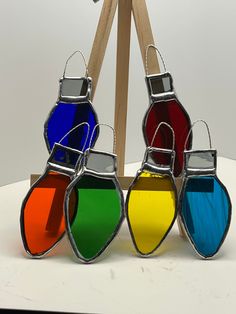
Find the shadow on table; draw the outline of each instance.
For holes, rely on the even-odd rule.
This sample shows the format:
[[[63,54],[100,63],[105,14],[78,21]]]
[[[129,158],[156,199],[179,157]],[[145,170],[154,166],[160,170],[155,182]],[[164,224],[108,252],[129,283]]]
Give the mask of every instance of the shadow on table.
[[[195,259],[194,253],[190,245],[187,240],[180,237],[178,233],[174,232],[170,234],[163,242],[159,248],[152,254],[150,256],[144,257],[138,255],[135,249],[128,231],[127,233],[123,233],[110,247],[105,254],[110,256],[115,255],[115,258],[109,258],[109,263],[118,259],[125,261],[124,257],[138,258],[147,259],[172,258],[191,259]]]
[[[126,262],[127,258],[150,259],[165,259],[198,260],[202,260],[196,253],[186,238],[181,237],[176,229],[172,230],[157,250],[150,256],[142,258],[136,252],[134,247],[126,224],[125,223],[117,236],[107,249],[103,253],[93,264],[106,263]],[[82,262],[78,261],[74,255],[67,236],[64,237],[59,244],[55,247],[53,249],[44,259],[52,260],[55,262],[64,263],[68,264],[77,262],[79,264],[83,264]],[[19,243],[12,243],[11,249],[12,248],[14,255],[23,258],[30,258],[24,251],[23,246]],[[220,252],[213,260],[231,260],[229,255],[223,246]],[[13,246],[17,246],[17,250],[13,250]]]
[[[137,254],[132,242],[131,237],[127,228],[125,227],[114,242],[110,246],[104,253],[100,258],[100,262],[106,262],[110,263],[117,262],[126,262],[127,258],[150,259],[167,259],[186,260],[190,260],[194,261],[197,260],[205,262],[211,261],[224,260],[231,260],[227,250],[225,250],[223,246],[218,254],[212,259],[205,260],[198,255],[194,250],[189,242],[185,237],[180,237],[178,230],[172,230],[166,238],[161,245],[152,255],[145,257],[141,257]]]

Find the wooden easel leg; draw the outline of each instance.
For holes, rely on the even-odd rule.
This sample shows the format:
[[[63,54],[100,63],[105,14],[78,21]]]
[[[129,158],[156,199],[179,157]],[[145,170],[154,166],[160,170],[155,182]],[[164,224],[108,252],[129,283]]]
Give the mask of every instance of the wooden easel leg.
[[[93,80],[92,100],[93,99],[96,89],[97,84],[99,77],[107,45],[115,14],[117,6],[118,0],[104,0],[104,2],[102,10],[98,24],[96,33],[92,49],[90,56],[88,67],[89,76],[91,76]]]
[[[150,44],[154,44],[154,40],[151,27],[150,21],[146,4],[146,0],[133,0],[132,3],[132,8],[135,24],[139,42],[141,52],[144,66],[145,69],[146,67],[146,47]],[[149,74],[153,74],[161,72],[160,71],[160,69],[156,53],[156,51],[152,49],[150,49],[149,56],[148,61],[149,59]]]
[[[123,177],[124,173],[125,155],[126,133],[127,108],[128,96],[129,65],[130,53],[130,46],[131,24],[131,20],[132,0],[119,0],[118,5],[118,27],[117,54],[116,79],[115,115],[114,124],[115,130],[117,135],[116,152],[118,156],[118,175]]]

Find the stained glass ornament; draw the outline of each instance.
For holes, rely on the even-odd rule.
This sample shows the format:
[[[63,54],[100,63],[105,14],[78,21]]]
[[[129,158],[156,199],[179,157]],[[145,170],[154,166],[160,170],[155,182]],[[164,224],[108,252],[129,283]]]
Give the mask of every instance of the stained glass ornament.
[[[91,100],[92,80],[88,75],[88,71],[86,62],[84,56],[81,51],[75,51],[67,60],[62,78],[60,80],[59,94],[57,102],[51,111],[44,125],[44,137],[49,153],[51,151],[55,143],[58,143],[61,138],[77,125],[83,122],[88,122],[90,126],[90,132],[89,137],[91,137],[91,133],[94,127],[98,122],[97,115],[92,105]],[[86,69],[86,73],[85,77],[70,77],[66,75],[67,66],[69,61],[76,53],[80,53],[84,61]],[[83,135],[79,131],[74,132],[64,139],[62,143],[65,146],[80,150],[81,152],[84,141]],[[91,145],[94,145],[100,129],[97,129],[93,136]],[[85,148],[88,149],[88,142]]]
[[[174,175],[179,176],[183,167],[183,152],[185,139],[190,129],[191,123],[188,113],[178,99],[173,86],[173,80],[171,75],[166,69],[164,61],[158,49],[153,45],[148,45],[146,51],[146,83],[150,100],[150,104],[145,114],[143,121],[143,133],[146,145],[150,146],[156,127],[162,122],[168,123],[173,129],[175,133],[175,153],[176,151],[174,170]],[[156,49],[160,56],[164,66],[164,73],[149,75],[148,64],[148,53],[150,48]],[[154,142],[154,147],[168,147],[171,145],[172,137],[170,130],[165,130],[160,129],[160,131]],[[192,137],[190,135],[187,145],[188,149],[191,148]],[[154,160],[158,161],[158,157],[153,153]]]
[[[124,203],[123,194],[116,175],[117,165],[117,157],[114,153],[110,153],[89,148],[85,153],[83,169],[80,175],[74,179],[68,188],[65,200],[65,213],[68,236],[76,257],[81,261],[88,263],[93,261],[102,254],[117,234],[124,217]],[[74,208],[75,216],[73,220],[70,220],[70,210],[71,198],[74,198],[75,194],[77,201]],[[97,125],[93,131],[95,133]]]
[[[140,255],[150,255],[159,247],[173,226],[177,213],[177,195],[176,188],[173,176],[173,172],[175,156],[174,145],[174,131],[167,123],[163,122],[157,126],[151,142],[151,146],[147,147],[142,165],[128,191],[126,202],[126,214],[129,228],[135,248]],[[172,149],[152,147],[155,139],[162,127],[171,131],[173,144]]]
[[[80,130],[81,135],[84,139],[83,147],[81,151],[65,146],[60,143],[55,143],[53,149],[47,162],[46,168],[43,175],[33,184],[22,203],[20,220],[21,232],[24,247],[27,253],[32,257],[43,257],[61,240],[65,232],[64,205],[64,200],[66,189],[73,179],[80,168],[84,149],[87,143],[89,132],[89,127],[88,123],[81,123],[68,132],[65,137],[70,135],[74,131]],[[69,206],[69,220],[73,219],[74,212],[73,211],[76,200],[76,195],[72,193]]]
[[[179,208],[180,220],[190,242],[197,253],[204,258],[209,258],[214,256],[218,252],[226,237],[230,225],[231,217],[231,203],[229,195],[226,188],[217,176],[216,172],[217,158],[217,153],[215,149],[212,149],[209,128],[205,121],[201,120],[197,120],[192,126],[199,122],[203,122],[207,128],[210,144],[210,149],[200,150],[184,150],[184,178],[183,185],[180,197]]]

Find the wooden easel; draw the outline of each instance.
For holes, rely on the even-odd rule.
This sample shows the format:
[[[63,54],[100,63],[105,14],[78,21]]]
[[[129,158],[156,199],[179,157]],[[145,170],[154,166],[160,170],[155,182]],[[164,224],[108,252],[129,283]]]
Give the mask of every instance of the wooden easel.
[[[128,101],[129,62],[130,58],[131,17],[133,14],[141,52],[144,68],[146,68],[146,47],[150,44],[154,44],[154,40],[146,4],[146,0],[104,0],[104,1],[93,44],[88,66],[88,71],[89,75],[93,80],[93,85],[92,98],[94,97],[103,61],[115,14],[118,6],[117,52],[116,79],[115,113],[114,120],[114,126],[117,136],[116,149],[116,153],[118,157],[118,173],[119,181],[123,190],[127,190],[133,180],[133,177],[124,176],[125,156],[126,134],[127,109]],[[150,51],[149,58],[149,74],[159,73],[160,69],[155,49]],[[38,179],[39,175],[31,175],[31,185]],[[176,181],[177,189],[179,189],[182,181],[178,179]],[[182,227],[179,224],[180,234],[183,235]]]

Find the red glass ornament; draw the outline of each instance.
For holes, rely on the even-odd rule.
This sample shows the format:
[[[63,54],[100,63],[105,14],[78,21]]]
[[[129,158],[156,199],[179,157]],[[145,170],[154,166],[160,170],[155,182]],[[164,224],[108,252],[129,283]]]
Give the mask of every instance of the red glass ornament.
[[[183,152],[184,148],[185,140],[190,129],[191,125],[190,119],[187,113],[177,98],[166,100],[159,100],[151,104],[145,115],[143,125],[143,132],[145,140],[147,146],[150,146],[155,131],[157,127],[161,122],[165,122],[169,124],[173,129],[175,133],[176,142],[175,143],[175,149],[176,155],[174,169],[174,175],[177,176],[182,172],[183,164]],[[157,147],[164,147],[162,148],[170,147],[172,142],[172,135],[170,130],[164,125],[160,126],[160,131],[155,138],[152,146]],[[169,162],[165,160],[166,156],[158,156],[154,154],[153,159],[158,163],[162,162],[164,164]],[[192,139],[190,138],[187,144],[189,150],[191,146]],[[160,160],[161,157],[164,160]]]
[[[189,137],[185,148],[185,142],[188,134],[191,128],[191,122],[187,112],[177,98],[174,90],[172,77],[170,73],[166,71],[166,68],[164,60],[160,52],[156,46],[151,44],[146,47],[146,80],[150,101],[150,105],[144,117],[143,124],[143,132],[146,145],[155,147],[168,148],[172,142],[172,134],[169,128],[164,124],[161,125],[160,130],[155,138],[153,144],[152,141],[153,137],[158,125],[162,122],[164,122],[171,126],[175,134],[175,154],[174,175],[178,177],[181,173],[183,168],[183,154],[184,148],[191,149],[192,141],[192,135]],[[160,57],[164,67],[164,73],[150,75],[148,67],[148,54],[150,47],[156,50]],[[167,156],[153,153],[152,159],[158,164],[168,164]]]

